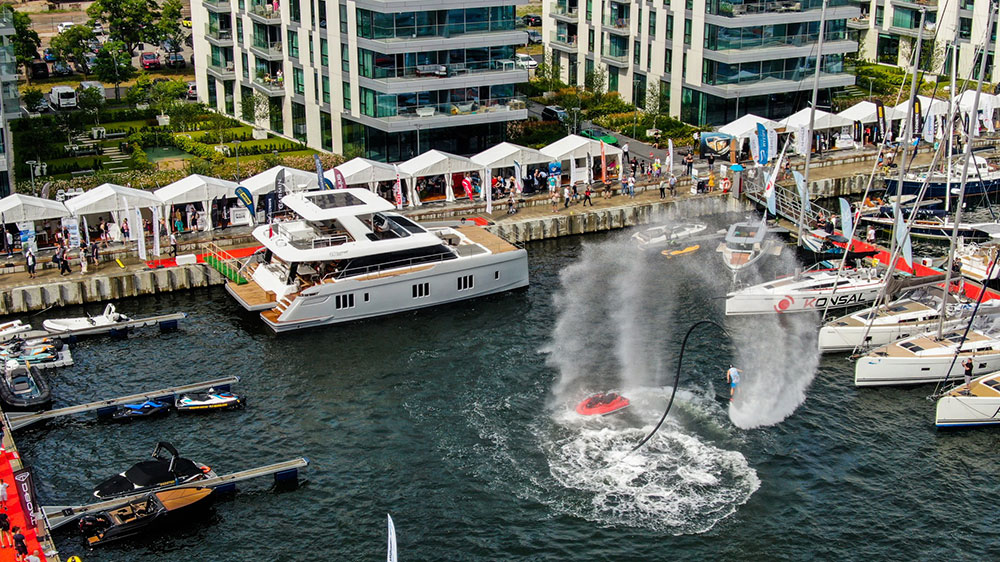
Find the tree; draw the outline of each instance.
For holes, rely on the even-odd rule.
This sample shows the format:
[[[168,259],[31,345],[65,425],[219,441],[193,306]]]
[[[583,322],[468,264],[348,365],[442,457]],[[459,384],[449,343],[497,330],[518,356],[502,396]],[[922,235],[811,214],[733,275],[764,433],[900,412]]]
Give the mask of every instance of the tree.
[[[99,117],[100,111],[104,106],[106,101],[102,91],[93,87],[88,87],[81,90],[78,95],[78,106],[84,111],[93,114],[95,122],[98,126],[100,121]]]
[[[23,90],[21,97],[24,104],[28,111],[36,111],[39,105],[43,102],[44,96],[40,89],[32,87],[28,87]]]
[[[115,83],[116,100],[120,100],[120,84],[131,79],[136,76],[136,69],[131,64],[131,57],[124,43],[117,41],[109,41],[104,43],[97,55],[93,73],[103,82]]]
[[[78,62],[84,61],[86,56],[90,49],[90,41],[95,37],[91,28],[84,25],[75,25],[57,35],[51,40],[50,45],[58,60],[65,61],[72,60]]]
[[[253,94],[243,96],[241,102],[241,113],[243,120],[252,123],[255,128],[261,128],[260,123],[265,122],[270,116],[270,98],[258,92],[251,93]]]
[[[654,87],[646,87],[645,105],[644,109],[647,114],[655,116],[661,112],[661,87],[652,86]]]
[[[13,45],[14,52],[17,65],[24,68],[29,84],[31,79],[31,74],[29,70],[29,64],[34,60],[40,57],[38,51],[41,44],[40,39],[36,31],[32,30],[32,24],[30,16],[26,13],[14,11],[13,14],[13,26],[15,30],[14,35],[10,36],[10,40]]]
[[[171,53],[177,53],[182,51],[183,47],[183,43],[187,36],[180,23],[183,18],[182,13],[183,3],[179,0],[165,0],[162,5],[162,14],[157,24],[157,30],[160,41],[169,43],[169,48]]]
[[[585,73],[584,88],[589,92],[600,95],[604,93],[607,83],[607,75],[605,70],[598,65],[592,70]]]
[[[183,131],[190,130],[193,124],[196,123],[205,112],[205,108],[202,104],[194,103],[179,103],[172,106],[168,111],[170,118],[170,125],[173,130],[178,131]]]
[[[179,99],[187,90],[187,84],[179,80],[168,80],[155,83],[150,90],[149,95],[149,100],[159,112],[161,116],[166,114],[171,108],[179,103]]]
[[[156,43],[160,38],[160,30],[156,24],[160,17],[156,0],[95,0],[87,10],[87,14],[93,19],[102,22],[108,31],[109,41],[121,42],[130,58],[134,54],[139,44],[145,42]]]
[[[129,88],[124,98],[128,104],[134,107],[144,104],[150,103],[150,93],[153,85],[151,76],[145,70],[138,70],[134,84]]]

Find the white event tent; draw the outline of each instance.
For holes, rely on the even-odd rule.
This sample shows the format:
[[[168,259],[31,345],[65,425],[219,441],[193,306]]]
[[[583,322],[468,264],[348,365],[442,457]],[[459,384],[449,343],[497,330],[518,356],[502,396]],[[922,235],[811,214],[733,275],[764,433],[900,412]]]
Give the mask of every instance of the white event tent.
[[[738,139],[748,138],[757,132],[757,127],[758,123],[762,124],[768,129],[776,129],[780,127],[778,122],[748,113],[732,122],[719,128],[718,132],[728,134]]]
[[[396,177],[396,170],[392,165],[360,157],[357,157],[334,168],[342,174],[347,187],[354,187],[362,185],[375,192],[379,182],[386,181],[394,181]],[[333,169],[324,171],[324,177],[336,185]]]
[[[203,206],[201,210],[206,220],[202,222],[205,231],[213,228],[211,208],[212,201],[218,198],[230,199],[235,197],[235,190],[238,184],[227,180],[194,174],[172,183],[155,191],[154,194],[162,200],[168,215],[171,206],[199,203]]]
[[[588,159],[595,163],[600,164],[602,146],[601,142],[576,135],[569,135],[541,149],[541,153],[547,156],[554,162],[560,162],[562,166],[562,173],[564,177],[568,175],[570,183],[590,181],[588,175],[589,170]],[[622,155],[622,149],[604,143],[604,153],[608,162],[616,162],[620,180],[624,169],[621,161]]]
[[[127,187],[109,183],[105,183],[82,194],[71,197],[65,201],[65,206],[72,215],[80,219],[96,224],[97,221],[86,219],[97,215],[98,220],[108,215],[113,218],[112,223],[117,226],[109,230],[115,240],[118,236],[118,225],[122,224],[122,219],[128,218],[132,219],[131,215],[124,217],[126,209],[162,207],[163,201],[152,192]],[[152,218],[152,213],[150,209],[147,214]],[[136,228],[141,228],[141,225],[132,225]]]
[[[481,167],[467,158],[436,150],[430,150],[398,165],[400,174],[409,178],[407,184],[410,206],[421,205],[420,197],[417,192],[416,185],[419,178],[440,175],[444,175],[445,185],[445,199],[450,202],[455,200],[454,189],[452,178],[453,174],[476,171]]]
[[[821,110],[816,109],[815,113],[813,129],[817,131],[843,128],[853,126],[853,121],[849,119]],[[808,127],[810,119],[810,108],[804,108],[781,121],[780,124],[786,128],[786,132],[794,132],[801,127]]]
[[[863,124],[873,123],[877,121],[877,107],[875,103],[867,101],[862,101],[836,114],[838,116],[848,119],[853,122],[860,122]],[[888,122],[904,119],[905,114],[891,107],[885,107],[885,119]]]
[[[0,200],[0,213],[5,223],[12,223],[51,219],[55,219],[70,216],[70,212],[63,203],[47,199],[15,193]]]
[[[503,142],[471,157],[471,160],[481,167],[481,176],[485,182],[489,182],[492,175],[498,170],[514,167],[515,162],[521,166],[523,176],[530,165],[547,164],[552,159],[540,151],[507,142]],[[522,176],[519,180],[524,181]]]
[[[275,183],[280,172],[284,171],[284,182],[286,193],[298,192],[317,188],[317,173],[278,165],[241,181],[239,185],[247,188],[255,196],[269,193],[277,187]]]

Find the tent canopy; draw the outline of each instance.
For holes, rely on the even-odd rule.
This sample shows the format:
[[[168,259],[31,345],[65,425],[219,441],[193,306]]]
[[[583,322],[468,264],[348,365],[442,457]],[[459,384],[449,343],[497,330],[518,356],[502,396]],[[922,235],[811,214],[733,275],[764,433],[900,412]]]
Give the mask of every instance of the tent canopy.
[[[998,106],[997,99],[999,97],[985,92],[981,92],[978,107],[978,111],[990,114]],[[975,97],[975,90],[967,90],[957,97],[958,106],[962,113],[971,113]]]
[[[357,157],[334,168],[342,174],[347,185],[352,185],[395,180],[396,172],[392,165],[363,158]],[[324,171],[324,177],[335,183],[335,178],[333,170]]]
[[[588,154],[598,158],[601,153],[601,142],[576,135],[569,135],[541,149],[541,153],[547,156],[553,161],[560,161],[570,159],[586,158]],[[622,150],[615,146],[604,144],[604,148],[605,154],[609,156],[622,154]]]
[[[469,172],[481,169],[479,165],[467,158],[436,150],[430,150],[403,163],[398,166],[400,174],[415,178],[442,174],[445,175],[453,173]]]
[[[921,111],[924,116],[938,115],[940,114],[947,115],[949,110],[949,104],[945,101],[941,99],[933,99],[921,95],[916,97],[920,100]],[[909,99],[894,107],[904,115],[910,114],[910,110]]]
[[[24,222],[37,220],[54,219],[69,216],[70,212],[63,203],[47,199],[19,194],[12,194],[0,200],[0,212],[5,223]]]
[[[877,107],[875,103],[867,101],[861,101],[853,106],[835,115],[845,118],[853,122],[858,121],[862,123],[873,123],[877,121]],[[906,114],[890,107],[885,107],[885,117],[887,121],[901,120]]]
[[[317,188],[317,177],[316,173],[283,166],[276,166],[242,181],[240,185],[247,188],[254,195],[268,193],[275,189],[275,180],[280,172],[284,169],[284,185],[288,193]]]
[[[834,129],[851,126],[854,121],[817,109],[815,113],[814,130],[823,130]],[[804,108],[780,122],[787,129],[797,129],[804,126],[808,128],[810,119],[810,108]]]
[[[549,157],[537,150],[510,143],[505,142],[490,148],[471,157],[472,161],[481,167],[494,169],[514,166],[515,161],[523,166],[547,163],[551,161]]]
[[[756,133],[758,123],[762,124],[769,129],[775,129],[779,127],[778,123],[774,121],[748,113],[736,120],[720,128],[718,132],[728,134],[738,139],[747,138]]]
[[[92,214],[117,212],[124,211],[127,204],[128,208],[162,206],[164,202],[152,192],[140,190],[109,183],[105,183],[82,194],[70,198],[65,201],[65,206],[70,213],[77,216]]]
[[[235,198],[236,182],[194,174],[177,181],[155,191],[155,195],[161,199],[165,204],[172,205],[209,201],[220,197]]]

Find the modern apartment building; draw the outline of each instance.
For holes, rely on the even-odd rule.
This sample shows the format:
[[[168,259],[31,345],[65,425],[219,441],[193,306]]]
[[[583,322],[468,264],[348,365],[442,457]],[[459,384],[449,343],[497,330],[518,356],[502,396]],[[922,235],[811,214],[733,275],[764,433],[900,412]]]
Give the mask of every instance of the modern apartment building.
[[[920,28],[921,11],[926,9],[925,22],[922,33],[922,69],[938,74],[951,74],[952,50],[957,49],[957,75],[961,78],[976,78],[978,74],[978,60],[975,55],[976,48],[981,45],[986,34],[991,2],[982,0],[860,0],[861,15],[847,23],[861,46],[861,58],[891,65],[909,66]],[[999,77],[995,54],[996,20],[994,16],[991,37],[992,42],[987,51],[986,79],[992,81]]]
[[[13,193],[15,163],[14,159],[12,137],[8,124],[9,121],[20,117],[20,105],[17,84],[18,77],[16,61],[13,50],[13,46],[10,41],[15,32],[13,25],[13,13],[9,8],[3,7],[0,11],[0,198]]]
[[[404,160],[432,148],[460,154],[474,154],[504,139],[508,122],[527,118],[525,102],[515,95],[515,84],[528,81],[528,70],[516,68],[511,59],[517,46],[527,42],[526,33],[516,30],[516,5],[526,0],[271,0],[195,0],[192,4],[197,84],[200,100],[231,115],[240,116],[243,97],[257,92],[269,98],[271,110],[264,126],[277,133],[302,141],[314,148],[392,162]]]
[[[723,124],[749,112],[768,118],[782,118],[804,107],[811,99],[818,45],[822,0],[547,0],[543,7],[543,41],[565,82],[584,86],[588,72],[604,70],[607,90],[620,92],[622,97],[644,107],[649,90],[659,91],[661,108],[687,122],[697,124]],[[854,84],[854,76],[844,68],[844,55],[857,51],[858,44],[847,37],[847,21],[860,16],[858,4],[847,0],[828,0],[820,79],[820,105],[824,105],[834,90]]]

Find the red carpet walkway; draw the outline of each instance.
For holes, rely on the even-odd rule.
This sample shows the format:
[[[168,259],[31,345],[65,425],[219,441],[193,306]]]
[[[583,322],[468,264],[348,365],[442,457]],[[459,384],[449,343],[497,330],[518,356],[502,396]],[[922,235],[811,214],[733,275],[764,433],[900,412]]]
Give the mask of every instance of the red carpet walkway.
[[[9,518],[12,530],[14,526],[21,527],[21,532],[25,537],[29,555],[38,549],[40,559],[46,561],[43,547],[39,543],[35,529],[28,529],[26,523],[26,516],[22,509],[17,487],[13,477],[13,471],[11,463],[19,458],[17,453],[4,451],[0,456],[0,479],[9,485],[8,490],[8,499],[6,503],[6,512]],[[14,548],[10,547],[0,549],[0,562],[12,562],[16,560]],[[39,525],[45,525],[40,520]]]

